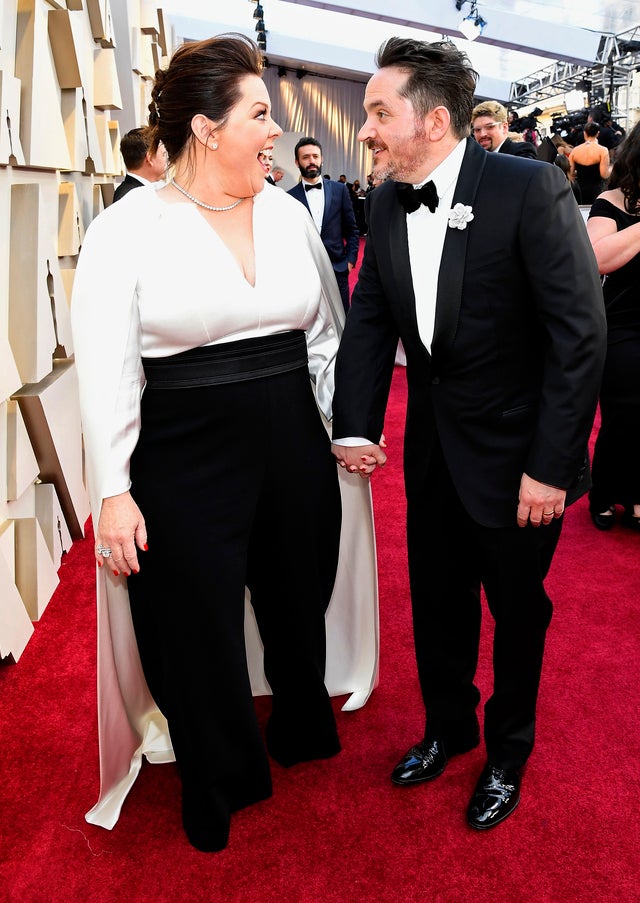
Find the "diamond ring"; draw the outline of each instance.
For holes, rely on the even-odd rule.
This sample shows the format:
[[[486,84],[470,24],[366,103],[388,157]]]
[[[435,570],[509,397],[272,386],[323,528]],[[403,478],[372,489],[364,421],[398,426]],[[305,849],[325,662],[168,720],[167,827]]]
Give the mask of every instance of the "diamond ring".
[[[108,558],[112,556],[112,551],[110,548],[102,546],[102,544],[98,544],[97,548],[97,552],[104,558]]]

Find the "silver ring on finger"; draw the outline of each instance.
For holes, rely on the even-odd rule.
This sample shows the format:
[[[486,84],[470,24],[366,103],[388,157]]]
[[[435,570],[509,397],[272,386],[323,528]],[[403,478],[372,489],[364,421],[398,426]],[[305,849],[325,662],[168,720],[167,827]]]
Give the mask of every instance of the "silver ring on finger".
[[[112,550],[108,547],[103,546],[102,544],[98,544],[97,548],[97,552],[104,558],[110,558],[112,555]]]

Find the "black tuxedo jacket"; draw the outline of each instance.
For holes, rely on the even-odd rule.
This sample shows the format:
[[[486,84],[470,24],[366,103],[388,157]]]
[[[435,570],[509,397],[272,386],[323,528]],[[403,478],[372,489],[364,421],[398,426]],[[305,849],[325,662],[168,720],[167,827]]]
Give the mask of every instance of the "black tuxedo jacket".
[[[507,137],[497,152],[500,153],[538,160],[538,155],[536,149],[532,143],[525,141],[514,141]]]
[[[343,183],[324,179],[323,183],[324,197],[324,211],[320,235],[335,272],[346,272],[348,263],[356,264],[359,247],[359,232],[349,191]],[[301,181],[287,192],[305,205],[309,210],[304,183]]]
[[[127,194],[130,190],[142,187],[144,183],[143,183],[138,179],[127,173],[124,180],[116,187],[114,194],[114,202],[119,200]]]
[[[448,227],[439,269],[434,338],[430,354],[420,340],[408,251],[406,215],[398,202],[393,181],[382,184],[367,199],[369,230],[361,269],[338,355],[333,410],[333,437],[361,436],[377,443],[381,434],[398,337],[402,339],[407,358],[408,402],[405,442],[405,477],[407,494],[426,488],[430,453],[437,435],[458,494],[474,520],[489,527],[514,526],[522,472],[537,480],[567,490],[567,504],[588,489],[587,443],[596,405],[605,350],[605,321],[599,274],[583,222],[565,176],[554,166],[484,151],[474,140],[468,140],[453,202],[473,207],[474,220],[463,230]]]

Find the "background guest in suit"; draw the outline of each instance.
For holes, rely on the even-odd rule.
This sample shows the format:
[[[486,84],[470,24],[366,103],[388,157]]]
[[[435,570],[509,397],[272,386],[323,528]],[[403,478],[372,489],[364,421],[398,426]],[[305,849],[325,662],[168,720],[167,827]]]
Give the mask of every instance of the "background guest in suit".
[[[359,248],[359,232],[348,187],[345,183],[322,179],[322,149],[318,140],[312,137],[304,137],[298,141],[294,150],[295,162],[301,173],[301,181],[287,192],[305,205],[309,210],[331,261],[339,288],[345,312],[349,311],[349,293],[348,276],[356,262]]]
[[[274,168],[273,163],[273,155],[271,149],[261,151],[258,158],[265,170],[265,181],[272,185],[276,185],[282,178],[284,174],[284,170],[279,167]]]
[[[451,44],[392,38],[378,52],[378,68],[365,91],[366,121],[358,136],[372,150],[374,173],[389,179],[367,197],[368,239],[337,363],[333,429],[334,451],[341,466],[366,478],[386,457],[378,445],[399,336],[407,357],[408,401],[404,459],[408,515],[408,546],[416,655],[426,715],[424,738],[409,750],[392,772],[395,784],[410,785],[435,778],[444,771],[449,756],[472,749],[480,741],[476,709],[481,695],[473,683],[479,647],[482,584],[495,622],[493,693],[485,705],[484,734],[488,759],[469,804],[467,818],[473,828],[490,828],[511,814],[520,799],[521,771],[533,748],[537,693],[552,605],[543,585],[559,536],[565,507],[588,489],[587,443],[593,420],[604,353],[604,313],[598,272],[582,219],[564,175],[555,166],[484,151],[468,137],[476,78],[466,55]]]
[[[609,151],[598,143],[599,126],[593,121],[586,123],[583,130],[584,142],[573,149],[569,158],[571,176],[576,179],[581,191],[582,203],[591,205],[604,189],[611,170]]]
[[[267,150],[262,150],[258,155],[258,159],[265,171],[265,181],[272,185],[275,185],[275,181],[272,176],[273,162],[273,157],[271,149]]]
[[[151,152],[149,133],[146,128],[136,128],[125,134],[120,143],[120,149],[127,171],[125,178],[116,189],[114,193],[114,202],[119,200],[131,190],[164,179],[167,164],[165,148],[160,144],[155,152]]]
[[[527,141],[523,140],[517,142],[512,140],[508,136],[509,127],[507,110],[503,105],[495,101],[484,101],[472,110],[472,132],[477,142],[487,151],[496,152],[534,159],[538,159],[534,145]]]

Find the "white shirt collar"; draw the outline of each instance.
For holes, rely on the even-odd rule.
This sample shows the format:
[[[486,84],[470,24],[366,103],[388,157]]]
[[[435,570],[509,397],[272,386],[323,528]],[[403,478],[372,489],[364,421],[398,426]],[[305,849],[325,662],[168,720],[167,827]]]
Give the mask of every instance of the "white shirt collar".
[[[433,181],[436,186],[439,199],[442,200],[450,187],[457,180],[461,167],[466,147],[466,139],[461,139],[457,145],[441,163],[433,170],[429,176],[413,187],[417,189],[421,187],[429,181]]]

